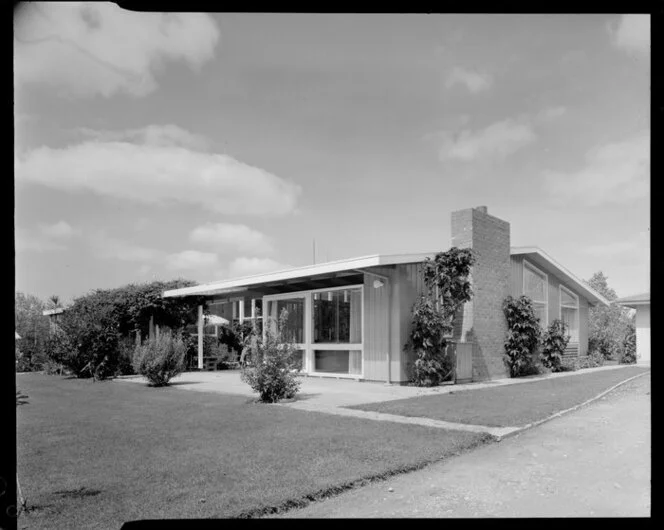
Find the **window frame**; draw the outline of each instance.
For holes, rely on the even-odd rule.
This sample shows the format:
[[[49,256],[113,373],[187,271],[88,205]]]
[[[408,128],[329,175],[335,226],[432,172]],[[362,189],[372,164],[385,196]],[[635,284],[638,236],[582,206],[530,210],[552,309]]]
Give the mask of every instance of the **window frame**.
[[[285,293],[281,293],[263,296],[263,310],[267,312],[267,303],[274,300],[298,298],[304,298],[305,304],[304,343],[297,344],[298,349],[305,349],[305,361],[302,372],[314,375],[355,379],[364,379],[365,361],[364,349],[365,329],[364,296],[364,284],[354,284],[352,285],[331,287]],[[313,333],[314,322],[313,315],[313,294],[317,293],[341,290],[359,290],[361,313],[360,317],[361,327],[361,343],[313,343]],[[361,352],[362,369],[360,374],[320,372],[315,372],[315,350],[330,350],[334,351],[357,350]],[[267,324],[267,317],[263,313],[264,331]]]
[[[559,286],[559,319],[562,320],[562,311],[563,307],[570,309],[576,309],[576,314],[575,318],[576,330],[577,336],[575,341],[570,340],[569,344],[580,344],[580,301],[579,296],[572,291],[568,288],[561,284]],[[576,306],[574,307],[568,304],[563,305],[562,298],[562,292],[563,290],[569,295],[573,297],[576,301]]]
[[[530,272],[542,277],[543,277],[545,287],[544,291],[545,299],[544,301],[530,299],[537,304],[544,304],[545,310],[545,322],[540,322],[541,327],[545,330],[548,326],[549,320],[549,289],[548,274],[543,271],[527,260],[523,258],[522,283],[522,293],[527,296],[526,293],[526,269],[530,269]]]

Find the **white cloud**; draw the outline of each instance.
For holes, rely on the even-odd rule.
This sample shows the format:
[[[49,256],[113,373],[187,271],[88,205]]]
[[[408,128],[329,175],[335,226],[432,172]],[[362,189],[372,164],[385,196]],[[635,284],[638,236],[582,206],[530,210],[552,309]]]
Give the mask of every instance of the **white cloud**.
[[[466,162],[472,161],[482,158],[504,158],[527,146],[537,139],[530,122],[523,120],[509,119],[494,123],[485,128],[478,131],[464,130],[459,134],[453,135],[447,131],[442,134],[443,139],[439,154],[441,160],[458,160]]]
[[[567,110],[565,106],[557,106],[555,107],[549,107],[542,110],[536,115],[536,119],[540,121],[551,121],[556,119],[566,114]]]
[[[228,269],[228,276],[231,278],[247,276],[291,268],[289,266],[278,262],[269,258],[257,258],[239,257],[231,262]]]
[[[176,146],[187,147],[196,150],[206,150],[210,145],[209,140],[203,136],[192,133],[173,124],[167,125],[152,125],[139,129],[132,129],[121,131],[97,130],[86,128],[79,128],[75,131],[87,138],[102,142],[127,142],[159,147]]]
[[[190,241],[196,243],[209,246],[215,248],[218,252],[229,251],[237,251],[242,253],[259,254],[271,253],[273,250],[272,244],[266,235],[243,224],[217,223],[209,223],[193,229],[189,236]]]
[[[14,46],[14,68],[16,84],[27,83],[44,83],[56,88],[63,95],[89,97],[97,94],[107,97],[123,92],[132,96],[144,96],[157,88],[155,73],[162,70],[167,61],[183,61],[196,71],[207,61],[213,58],[215,48],[219,39],[219,30],[210,15],[199,13],[162,13],[136,12],[125,10],[112,3],[79,2],[57,3],[33,2],[20,7],[15,19]]]
[[[150,263],[156,262],[164,259],[165,255],[163,251],[116,238],[108,235],[101,231],[95,231],[88,235],[88,240],[95,256],[101,259],[115,259],[123,261]]]
[[[45,225],[43,224],[39,225],[40,232],[45,236],[49,237],[60,238],[69,238],[79,233],[79,231],[74,229],[66,221],[60,221],[56,223],[51,225]]]
[[[65,250],[67,247],[63,242],[79,234],[80,230],[72,228],[67,222],[62,221],[52,224],[38,224],[37,229],[16,229],[15,236],[15,248],[17,253],[29,251],[40,252]]]
[[[650,134],[646,131],[632,138],[623,141],[606,144],[592,149],[587,153],[585,167],[577,171],[567,172],[545,171],[544,176],[545,187],[554,195],[565,200],[578,202],[593,206],[612,203],[616,204],[628,202],[649,196],[650,156]]]
[[[639,232],[631,237],[620,237],[619,239],[600,244],[590,245],[583,249],[584,253],[600,258],[617,258],[622,257],[627,259],[633,263],[635,256],[642,257],[647,254],[649,257],[650,245],[650,234],[648,230]]]
[[[35,232],[30,230],[16,229],[15,234],[15,249],[16,253],[29,252],[29,251],[38,252],[56,251],[65,250],[67,247],[60,242],[53,241],[53,239],[39,232]]]
[[[487,73],[471,70],[456,66],[452,70],[448,76],[447,76],[445,84],[446,88],[450,88],[457,84],[464,85],[471,93],[475,94],[488,89],[493,85],[493,77]]]
[[[217,265],[218,261],[217,255],[213,253],[203,252],[192,250],[186,250],[178,253],[167,255],[165,262],[168,269],[179,271],[195,271],[206,270]]]
[[[609,30],[614,45],[628,52],[635,52],[641,54],[649,54],[651,45],[650,15],[644,14],[623,14],[616,25],[610,25]]]
[[[16,178],[71,192],[83,191],[146,204],[171,204],[176,202],[197,205],[215,212],[232,215],[282,215],[294,211],[301,187],[260,168],[248,165],[225,154],[205,153],[178,145],[185,136],[182,129],[167,127],[163,135],[155,128],[141,136],[132,130],[131,135],[160,140],[156,143],[139,144],[122,141],[89,141],[59,149],[42,147],[29,151],[16,160]]]

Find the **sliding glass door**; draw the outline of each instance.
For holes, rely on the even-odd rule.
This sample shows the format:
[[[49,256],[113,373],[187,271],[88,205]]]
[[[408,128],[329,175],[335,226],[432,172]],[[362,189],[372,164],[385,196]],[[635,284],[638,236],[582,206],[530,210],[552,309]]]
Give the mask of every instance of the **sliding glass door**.
[[[298,362],[301,370],[306,370],[306,342],[305,318],[306,294],[290,294],[264,298],[266,310],[263,319],[273,333],[277,332],[279,319],[283,311],[286,311],[286,320],[282,331],[286,340],[293,343],[297,349]]]
[[[313,301],[312,312],[313,334],[312,332],[313,368],[315,372],[357,375],[362,375],[362,287],[319,291],[312,293]]]
[[[294,343],[301,358],[301,370],[310,373],[344,375],[361,377],[363,373],[363,335],[362,330],[363,308],[363,298],[362,285],[285,294],[264,296],[264,325],[269,325],[273,333],[277,331],[278,320],[283,310],[288,311],[283,331],[286,338]]]

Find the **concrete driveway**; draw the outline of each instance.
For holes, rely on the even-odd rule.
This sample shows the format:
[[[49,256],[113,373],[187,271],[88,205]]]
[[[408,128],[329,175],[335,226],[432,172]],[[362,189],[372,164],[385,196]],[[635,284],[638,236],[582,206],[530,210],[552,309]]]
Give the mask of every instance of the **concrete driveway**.
[[[348,492],[302,509],[288,512],[279,517],[353,518],[394,517],[464,518],[474,517],[649,517],[651,506],[651,428],[650,373],[625,384],[592,404],[530,430],[428,468]]]

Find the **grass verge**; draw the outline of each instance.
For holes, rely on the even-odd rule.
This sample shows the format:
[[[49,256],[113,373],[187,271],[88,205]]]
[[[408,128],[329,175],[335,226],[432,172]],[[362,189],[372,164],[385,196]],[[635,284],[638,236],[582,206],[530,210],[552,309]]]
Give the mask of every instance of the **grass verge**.
[[[545,418],[555,413],[582,403],[614,385],[635,375],[648,371],[648,368],[628,367],[615,370],[600,371],[584,374],[579,374],[505,386],[426,396],[353,406],[347,408],[413,417],[421,417],[460,423],[499,427],[522,426]]]

